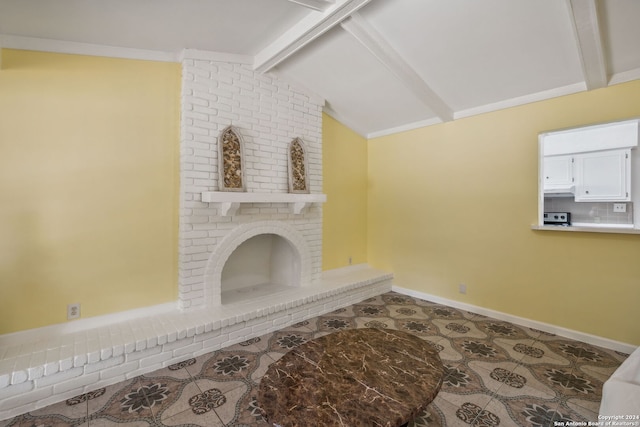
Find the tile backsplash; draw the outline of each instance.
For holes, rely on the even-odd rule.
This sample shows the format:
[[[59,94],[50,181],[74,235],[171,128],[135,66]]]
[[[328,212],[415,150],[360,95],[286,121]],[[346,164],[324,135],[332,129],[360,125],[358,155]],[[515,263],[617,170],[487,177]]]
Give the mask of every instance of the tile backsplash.
[[[544,198],[544,212],[571,212],[571,223],[592,223],[615,224],[633,224],[633,203],[629,202],[626,203],[626,212],[622,213],[613,211],[613,207],[614,203],[606,202],[575,202],[573,198],[564,197]]]

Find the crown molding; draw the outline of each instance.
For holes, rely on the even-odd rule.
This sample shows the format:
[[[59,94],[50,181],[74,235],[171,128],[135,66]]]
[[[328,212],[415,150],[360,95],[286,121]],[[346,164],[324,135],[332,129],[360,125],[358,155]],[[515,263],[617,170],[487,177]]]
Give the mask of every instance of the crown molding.
[[[0,43],[3,48],[57,53],[107,57],[165,62],[178,62],[178,54],[171,52],[129,48],[67,41],[8,35],[0,35]]]
[[[374,132],[370,133],[366,135],[367,139],[371,139],[390,135],[430,126],[443,123],[441,119],[437,117],[432,118],[409,123],[403,125]]]
[[[253,57],[244,55],[216,52],[193,49],[183,49],[178,57],[179,63],[186,59],[198,60],[202,60],[216,62],[238,63],[242,64],[253,65]]]
[[[609,85],[619,84],[635,80],[640,80],[640,67],[635,69],[629,70],[622,72],[614,74],[610,77]]]
[[[484,105],[454,112],[454,120],[473,116],[519,106],[581,92],[586,91],[586,84],[582,82],[549,90]],[[401,126],[389,128],[369,133],[358,132],[367,138],[370,139],[389,135],[415,129],[435,125],[443,122],[439,118],[436,117],[406,124]],[[620,83],[640,77],[640,69],[629,72],[621,77]]]
[[[573,84],[548,90],[513,98],[463,110],[454,113],[454,118],[457,119],[467,117],[514,107],[576,93],[587,91],[586,84],[583,82]]]
[[[327,102],[323,108],[323,112],[342,124],[357,134],[361,136],[366,139],[368,139],[367,133],[363,129],[359,127],[355,121],[348,118],[335,111]]]
[[[325,10],[335,2],[332,0],[288,0],[291,2],[308,8],[317,11],[321,12]]]

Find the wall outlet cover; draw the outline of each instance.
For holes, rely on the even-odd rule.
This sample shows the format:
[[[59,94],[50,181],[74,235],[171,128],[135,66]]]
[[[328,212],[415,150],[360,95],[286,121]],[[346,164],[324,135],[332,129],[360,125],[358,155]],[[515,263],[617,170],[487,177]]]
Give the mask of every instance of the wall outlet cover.
[[[80,303],[76,303],[72,304],[67,305],[67,319],[70,320],[76,319],[80,317]]]
[[[614,203],[613,206],[613,211],[622,213],[626,212],[626,203]]]

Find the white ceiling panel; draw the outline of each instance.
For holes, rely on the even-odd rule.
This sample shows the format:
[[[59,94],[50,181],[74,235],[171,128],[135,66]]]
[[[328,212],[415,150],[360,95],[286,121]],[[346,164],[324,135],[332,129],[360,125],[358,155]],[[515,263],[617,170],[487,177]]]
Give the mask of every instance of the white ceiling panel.
[[[259,73],[272,69],[325,99],[330,113],[362,135],[373,136],[462,117],[640,78],[640,0],[0,0],[0,43],[3,47],[129,57],[157,60],[176,60],[184,48],[230,54],[224,58],[252,63]]]
[[[608,53],[607,58],[607,65],[610,75],[615,75],[621,73],[637,70],[640,68],[640,29],[640,1],[636,0],[617,0],[603,3],[600,8],[600,13],[603,21],[604,43]]]
[[[579,57],[576,52],[576,43],[565,2],[554,0],[521,1],[489,0],[478,1],[468,0],[396,0],[392,2],[378,2],[360,13],[386,37],[402,56],[408,60],[428,84],[456,111],[462,110],[576,83],[582,79]]]
[[[347,124],[352,124],[354,130],[364,133],[370,133],[401,126],[408,123],[434,119],[434,113],[425,106],[396,78],[372,56],[369,52],[347,33],[339,29],[334,29],[317,42],[313,43],[303,52],[278,67],[278,71],[301,83],[310,90],[323,96],[334,113]]]
[[[289,1],[281,0],[73,0],[0,0],[0,34],[6,34],[150,50],[173,51],[189,48],[245,55],[254,55],[274,38],[307,14],[309,9]]]

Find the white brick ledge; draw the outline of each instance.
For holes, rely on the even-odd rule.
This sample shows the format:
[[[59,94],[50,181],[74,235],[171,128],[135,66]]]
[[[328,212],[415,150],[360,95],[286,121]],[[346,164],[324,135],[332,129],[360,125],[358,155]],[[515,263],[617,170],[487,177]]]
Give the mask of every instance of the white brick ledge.
[[[25,333],[0,336],[0,421],[109,385],[158,369],[183,360],[210,352],[364,300],[391,290],[392,274],[375,270],[365,265],[358,265],[323,273],[321,280],[313,285],[279,292],[258,301],[249,301],[183,313],[176,308],[161,313],[84,329],[76,327],[70,332],[67,324],[46,328],[46,334],[29,331]]]
[[[292,214],[299,215],[309,206],[313,203],[322,203],[326,202],[326,194],[306,194],[284,193],[235,192],[203,192],[201,196],[202,202],[217,203],[220,205],[220,216],[230,216],[235,214],[242,203],[251,203],[255,204],[268,203],[285,203],[290,205],[290,210]]]

